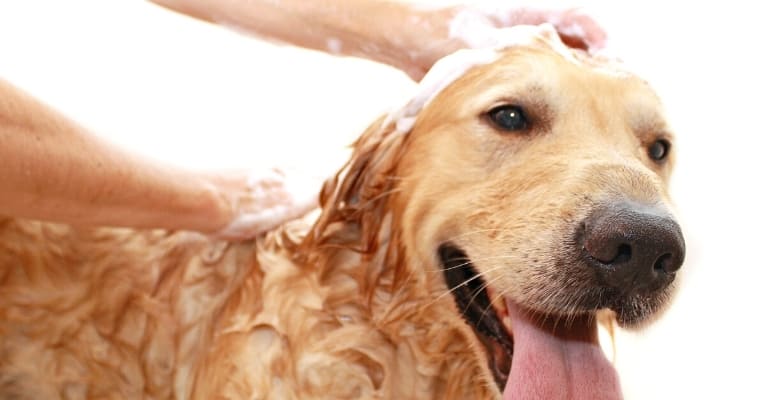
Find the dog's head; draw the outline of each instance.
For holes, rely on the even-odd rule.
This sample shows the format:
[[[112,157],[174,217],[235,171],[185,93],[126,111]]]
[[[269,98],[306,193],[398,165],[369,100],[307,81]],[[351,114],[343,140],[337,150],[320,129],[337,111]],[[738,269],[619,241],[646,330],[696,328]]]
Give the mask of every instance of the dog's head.
[[[671,214],[667,188],[675,151],[672,137],[655,94],[645,82],[608,61],[600,61],[564,47],[550,31],[542,30],[530,35],[530,43],[488,53],[466,52],[476,58],[469,68],[454,65],[455,77],[440,81],[399,114],[370,129],[359,142],[342,182],[326,187],[323,204],[336,204],[337,213],[326,213],[323,218],[355,218],[363,233],[363,248],[381,239],[377,227],[386,222],[397,235],[399,265],[440,270],[444,288],[454,296],[457,311],[472,328],[489,377],[508,398],[560,398],[565,392],[576,398],[614,398],[620,396],[615,373],[597,346],[596,312],[610,309],[621,326],[635,326],[657,315],[669,299],[676,273],[682,264],[685,248],[681,231]],[[365,212],[383,206],[389,213]]]

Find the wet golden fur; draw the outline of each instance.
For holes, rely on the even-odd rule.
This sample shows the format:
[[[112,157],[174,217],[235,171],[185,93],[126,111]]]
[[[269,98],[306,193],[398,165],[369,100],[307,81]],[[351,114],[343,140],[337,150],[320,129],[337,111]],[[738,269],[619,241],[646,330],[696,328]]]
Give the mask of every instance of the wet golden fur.
[[[578,270],[565,282],[557,260],[575,222],[584,216],[591,205],[617,194],[664,204],[671,161],[659,166],[648,159],[645,146],[661,134],[671,140],[656,98],[643,81],[620,72],[564,58],[545,45],[509,49],[498,62],[474,68],[442,92],[420,114],[411,133],[399,133],[377,121],[357,142],[347,168],[323,188],[321,213],[310,229],[306,221],[295,221],[254,242],[227,243],[184,232],[85,229],[13,219],[0,220],[0,399],[108,398],[289,399],[332,398],[427,399],[498,398],[481,345],[458,313],[440,273],[435,252],[440,243],[451,240],[462,246],[491,285],[514,300],[543,311],[566,309],[578,293],[566,286],[578,284]],[[532,119],[532,130],[524,134],[498,132],[483,116],[491,107],[510,102],[526,106]]]

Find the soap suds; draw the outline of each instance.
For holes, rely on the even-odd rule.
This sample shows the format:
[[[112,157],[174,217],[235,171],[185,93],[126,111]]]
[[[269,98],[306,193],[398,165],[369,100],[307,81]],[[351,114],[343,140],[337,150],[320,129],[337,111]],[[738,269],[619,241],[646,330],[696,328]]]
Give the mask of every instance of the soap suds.
[[[573,54],[557,39],[557,34],[551,25],[529,26],[524,25],[501,29],[492,27],[486,17],[477,13],[460,14],[452,21],[450,35],[465,41],[472,48],[460,50],[439,60],[429,71],[416,88],[415,92],[404,106],[389,114],[383,123],[383,128],[394,123],[397,133],[406,133],[411,130],[418,114],[443,90],[473,67],[491,63],[499,59],[499,51],[510,47],[531,45],[537,40],[544,40],[554,47],[559,44],[563,49],[555,49],[573,60]]]

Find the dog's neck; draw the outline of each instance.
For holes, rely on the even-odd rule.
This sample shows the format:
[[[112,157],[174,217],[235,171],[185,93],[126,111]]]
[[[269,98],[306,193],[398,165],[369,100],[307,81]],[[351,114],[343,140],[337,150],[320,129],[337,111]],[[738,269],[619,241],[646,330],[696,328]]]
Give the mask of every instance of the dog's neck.
[[[396,132],[369,131],[356,143],[355,152],[344,170],[335,179],[328,181],[321,195],[322,213],[294,253],[304,268],[317,269],[325,281],[332,282],[335,294],[324,306],[331,315],[347,309],[352,297],[370,322],[371,335],[383,335],[396,350],[410,354],[408,358],[397,362],[413,362],[423,367],[425,376],[399,377],[396,366],[384,366],[385,380],[395,386],[404,379],[418,382],[425,396],[448,395],[452,398],[491,398],[488,385],[480,385],[480,350],[470,339],[471,331],[458,314],[439,271],[421,262],[402,236],[403,195],[399,190],[400,179],[397,169],[400,154],[407,144],[407,136]],[[354,287],[345,294],[341,294],[342,282]],[[385,391],[397,398],[397,393]]]
[[[330,261],[342,254],[357,258],[365,271],[366,277],[364,295],[369,298],[374,295],[373,290],[385,288],[402,291],[409,286],[408,280],[424,281],[424,270],[409,268],[409,250],[399,237],[401,231],[399,223],[402,210],[397,208],[398,185],[397,164],[403,151],[407,145],[407,135],[381,125],[382,120],[378,120],[355,144],[353,154],[341,172],[326,183],[320,197],[322,212],[302,244],[300,253],[305,254],[307,264],[331,269],[335,264]]]

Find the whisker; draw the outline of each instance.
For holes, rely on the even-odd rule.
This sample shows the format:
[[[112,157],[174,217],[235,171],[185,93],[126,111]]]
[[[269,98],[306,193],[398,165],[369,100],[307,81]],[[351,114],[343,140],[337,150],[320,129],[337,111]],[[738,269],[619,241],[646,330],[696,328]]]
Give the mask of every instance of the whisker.
[[[475,275],[467,279],[454,287],[447,290],[440,294],[429,302],[425,304],[422,308],[426,308],[431,306],[439,301],[446,296],[452,294],[456,290],[460,288],[477,279],[484,278],[484,275],[497,270],[504,268],[504,266],[500,266],[487,270],[488,271],[479,272]],[[483,288],[487,287],[487,283]]]
[[[472,297],[470,298],[469,303],[465,308],[464,313],[468,310],[469,305],[470,305],[474,302],[478,295],[487,289],[491,284],[496,282],[502,278],[502,276],[499,276],[487,282],[479,288],[473,291]],[[491,304],[485,308],[481,314],[481,319],[485,317],[487,309],[492,306],[492,301]]]
[[[492,256],[476,258],[470,260],[466,258],[452,258],[447,260],[450,261],[467,260],[459,265],[449,267],[447,268],[431,269],[427,272],[434,273],[441,273],[444,271],[449,271],[458,268],[464,267],[473,263],[474,262],[484,261],[498,259],[512,259],[518,257],[513,255],[499,255],[495,256]],[[481,270],[476,272],[481,273]]]
[[[505,292],[503,291],[499,291],[499,292],[493,299],[489,299],[490,301],[489,305],[484,309],[481,315],[481,319],[485,317],[487,312],[492,308],[494,303],[500,299],[502,299],[506,296],[504,294]],[[498,278],[493,281],[495,281],[501,279],[501,277]]]

